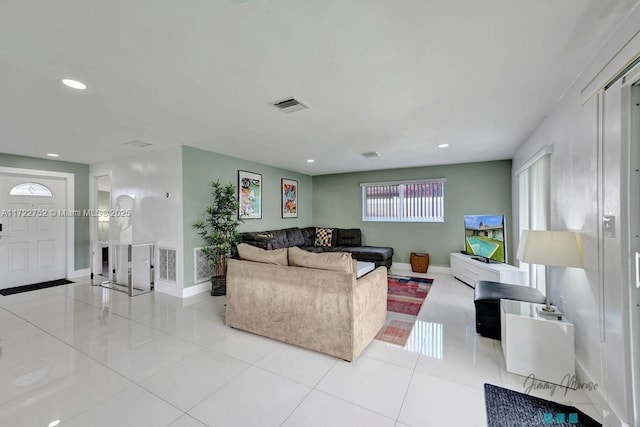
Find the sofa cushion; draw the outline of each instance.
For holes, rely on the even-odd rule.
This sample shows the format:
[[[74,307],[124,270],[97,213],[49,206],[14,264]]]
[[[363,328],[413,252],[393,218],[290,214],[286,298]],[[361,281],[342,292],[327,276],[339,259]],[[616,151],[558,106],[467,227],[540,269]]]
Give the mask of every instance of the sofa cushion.
[[[297,227],[282,230],[285,232],[289,246],[302,246],[305,244],[305,240],[301,230]]]
[[[356,228],[354,229],[337,229],[337,237],[334,245],[346,246],[350,246],[354,247],[361,246],[361,230]]]
[[[344,246],[333,246],[329,247],[311,246],[304,246],[300,248],[303,249],[307,251],[316,253],[329,252],[348,252]]]
[[[309,246],[305,246],[300,248],[309,252],[317,253],[321,253],[325,252],[326,247]]]
[[[288,248],[290,246],[288,239],[287,234],[285,230],[274,230],[268,232],[274,235],[273,240],[272,238],[270,242],[271,246],[271,250],[272,249]]]
[[[313,227],[306,227],[301,229],[304,239],[304,244],[297,246],[303,247],[307,247],[314,246],[315,244],[315,237],[316,227],[312,226]]]
[[[271,232],[244,232],[246,233],[242,233],[243,240],[259,242],[267,242],[274,238],[274,234]]]
[[[293,266],[304,267],[343,272],[354,273],[352,258],[351,254],[343,252],[314,253],[295,247],[288,248],[289,261],[289,265]]]
[[[326,247],[332,246],[332,240],[333,228],[316,228],[315,246],[319,246]]]
[[[277,265],[288,266],[288,261],[287,250],[286,248],[271,250],[266,250],[244,243],[237,244],[237,249],[240,259],[244,260]]]

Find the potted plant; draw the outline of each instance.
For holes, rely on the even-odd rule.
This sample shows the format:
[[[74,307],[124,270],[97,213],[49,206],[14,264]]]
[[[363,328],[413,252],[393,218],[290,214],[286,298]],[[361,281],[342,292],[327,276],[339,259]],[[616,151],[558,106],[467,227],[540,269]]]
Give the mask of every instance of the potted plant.
[[[205,209],[205,218],[198,221],[192,225],[198,232],[205,244],[202,251],[213,267],[212,286],[211,295],[217,296],[226,294],[226,274],[227,258],[233,255],[239,240],[239,234],[237,230],[241,220],[237,217],[239,205],[235,185],[231,184],[224,185],[214,180],[211,184],[212,203]]]

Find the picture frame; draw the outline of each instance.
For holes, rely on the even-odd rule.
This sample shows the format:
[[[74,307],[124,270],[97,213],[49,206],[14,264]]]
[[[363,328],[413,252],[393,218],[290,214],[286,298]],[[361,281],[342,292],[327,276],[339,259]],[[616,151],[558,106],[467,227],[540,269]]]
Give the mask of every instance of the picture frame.
[[[238,170],[238,202],[239,206],[238,215],[238,219],[262,219],[262,193],[263,189],[262,176],[261,174],[240,170]]]
[[[281,178],[281,212],[282,218],[298,218],[298,181],[296,180]]]

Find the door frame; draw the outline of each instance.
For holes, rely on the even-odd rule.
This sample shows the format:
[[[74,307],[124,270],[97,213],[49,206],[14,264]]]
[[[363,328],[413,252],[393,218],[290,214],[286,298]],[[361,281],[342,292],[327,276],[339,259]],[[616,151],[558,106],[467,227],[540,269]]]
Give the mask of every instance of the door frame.
[[[112,176],[111,171],[102,173],[90,172],[89,193],[89,198],[90,208],[96,213],[98,209],[98,179],[102,177],[109,177],[110,193],[110,208],[112,208]],[[90,219],[90,270],[93,279],[98,267],[96,264],[96,243],[98,240],[98,231],[99,225],[97,217],[93,216]],[[109,221],[109,228],[111,234],[111,218]],[[109,252],[109,261],[113,255]]]
[[[6,167],[0,166],[0,174],[17,175],[28,176],[36,178],[61,178],[65,180],[65,187],[66,197],[65,209],[68,211],[75,211],[75,175],[71,173],[19,168]],[[77,276],[75,266],[75,229],[74,216],[67,216],[64,223],[65,229],[65,270],[67,278]]]
[[[638,280],[640,276],[640,264],[634,255],[640,251],[640,244],[639,240],[640,230],[640,155],[638,123],[632,124],[633,120],[638,117],[638,113],[631,111],[640,100],[640,88],[633,89],[633,85],[640,82],[640,66],[637,65],[624,75],[622,86],[622,136],[623,152],[627,155],[626,166],[627,170],[622,179],[627,180],[628,202],[627,208],[628,228],[628,243],[627,247],[628,255],[628,299],[629,319],[628,338],[630,357],[630,368],[632,409],[635,422],[640,421],[640,363],[638,359],[640,352],[640,310],[637,305],[640,298],[640,284]]]

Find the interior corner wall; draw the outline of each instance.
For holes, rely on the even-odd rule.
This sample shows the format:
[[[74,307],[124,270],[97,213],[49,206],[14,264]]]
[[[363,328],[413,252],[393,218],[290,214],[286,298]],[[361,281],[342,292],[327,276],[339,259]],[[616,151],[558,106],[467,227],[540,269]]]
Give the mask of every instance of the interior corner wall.
[[[0,166],[6,167],[39,170],[69,173],[74,174],[74,209],[78,210],[89,209],[89,165],[69,162],[36,158],[0,153]],[[90,234],[89,221],[89,217],[74,217],[74,267],[76,271],[89,268]]]
[[[449,266],[450,253],[464,249],[464,214],[504,214],[508,232],[512,219],[511,160],[495,161],[361,172],[313,176],[313,205],[315,225],[362,229],[364,245],[389,246],[394,248],[393,262],[409,262],[410,252],[429,252],[431,265]],[[446,178],[444,194],[444,209],[445,221],[440,223],[362,222],[362,195],[360,183],[393,181],[431,178]],[[507,256],[510,263],[514,259],[510,233],[507,232]]]
[[[580,232],[583,245],[584,269],[551,268],[551,299],[553,303],[560,303],[566,319],[575,325],[575,349],[579,380],[598,384],[597,390],[608,406],[604,425],[621,425],[622,421],[633,424],[633,416],[629,409],[630,391],[625,389],[627,372],[625,367],[626,347],[618,340],[607,339],[606,328],[625,329],[624,307],[607,305],[607,287],[624,286],[614,277],[599,270],[599,260],[603,255],[599,238],[599,197],[598,190],[599,172],[598,123],[599,119],[598,96],[586,99],[582,92],[605,68],[617,63],[622,68],[632,57],[618,55],[635,44],[634,55],[640,50],[640,38],[636,36],[640,24],[640,11],[638,7],[608,40],[601,50],[565,94],[556,107],[518,150],[513,159],[513,169],[517,170],[545,145],[553,144],[553,152],[550,158],[551,206],[550,229],[555,230],[575,230]],[[518,218],[517,185],[514,177],[513,186],[514,218]],[[621,203],[620,195],[607,195],[611,203]],[[600,298],[600,285],[601,275],[605,294],[604,302]],[[607,321],[603,326],[600,319],[601,309]],[[605,327],[605,340],[601,343],[601,329]],[[619,232],[624,232],[624,224],[618,224]],[[620,253],[619,257],[627,257],[626,253]],[[603,81],[615,75],[609,74]]]
[[[171,148],[155,150],[142,149],[140,154],[126,158],[98,163],[91,165],[91,176],[110,175],[111,193],[111,207],[116,210],[116,201],[119,196],[126,195],[133,198],[132,214],[129,221],[132,226],[132,242],[137,243],[153,242],[156,246],[156,256],[158,247],[175,249],[177,253],[176,265],[177,277],[176,283],[156,280],[157,291],[181,297],[183,284],[182,223],[183,204],[181,147],[177,146]],[[117,240],[119,236],[119,228],[116,220],[111,218],[109,230],[111,239]],[[156,279],[158,278],[158,269],[156,269]]]
[[[262,219],[245,220],[239,227],[239,231],[262,231],[293,227],[304,227],[313,225],[312,196],[314,191],[311,176],[240,159],[188,146],[182,146],[183,189],[184,199],[183,213],[184,221],[183,227],[184,243],[184,278],[185,288],[194,285],[194,249],[204,245],[191,225],[202,217],[210,202],[211,192],[211,182],[217,180],[224,184],[231,182],[238,187],[238,170],[242,170],[262,174],[263,183],[262,206]],[[298,218],[281,218],[281,182],[282,178],[298,180],[298,202],[299,214]]]

